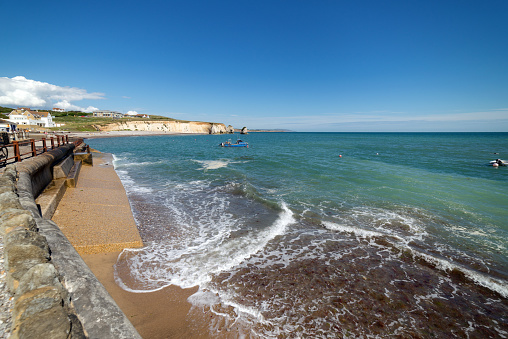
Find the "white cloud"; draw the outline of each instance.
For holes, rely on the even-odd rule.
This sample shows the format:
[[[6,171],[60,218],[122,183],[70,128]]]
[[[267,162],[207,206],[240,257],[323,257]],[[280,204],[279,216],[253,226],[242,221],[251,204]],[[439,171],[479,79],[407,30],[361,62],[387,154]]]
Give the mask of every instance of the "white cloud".
[[[27,79],[22,76],[17,76],[12,78],[4,77],[0,77],[0,105],[7,106],[11,106],[50,109],[54,106],[68,110],[78,110],[88,112],[99,109],[92,106],[85,108],[79,106],[72,103],[74,101],[78,101],[86,99],[104,99],[104,93],[89,93],[83,89],[72,87],[62,87],[43,82]]]
[[[89,112],[98,111],[99,109],[95,107],[91,106],[89,106],[86,108],[80,107],[71,103],[67,100],[63,100],[54,104],[55,107],[61,108],[66,110],[67,111],[78,111]]]
[[[136,111],[129,111],[125,114],[128,115],[136,115],[139,113]]]

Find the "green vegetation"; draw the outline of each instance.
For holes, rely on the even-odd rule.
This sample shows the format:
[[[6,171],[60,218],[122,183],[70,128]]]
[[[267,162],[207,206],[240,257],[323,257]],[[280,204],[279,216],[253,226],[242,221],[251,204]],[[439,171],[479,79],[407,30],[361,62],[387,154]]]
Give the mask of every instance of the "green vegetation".
[[[132,120],[148,122],[151,121],[158,121],[163,120],[170,121],[189,122],[187,121],[174,119],[163,116],[151,115],[149,119],[136,117],[128,117],[119,119],[115,119],[98,117],[93,117],[93,113],[86,113],[79,111],[56,112],[48,110],[53,117],[53,121],[57,124],[65,124],[61,127],[50,128],[50,130],[59,131],[63,130],[68,131],[77,131],[84,132],[97,130],[92,125],[101,125],[118,122],[132,121]],[[0,106],[0,119],[8,119],[7,115],[14,109],[12,108]]]
[[[50,130],[60,131],[58,130],[73,131],[78,131],[83,132],[96,130],[92,125],[102,125],[112,123],[131,121],[142,121],[144,122],[166,120],[167,121],[176,121],[185,122],[187,121],[178,120],[162,116],[152,116],[148,119],[145,118],[129,117],[118,119],[95,117],[90,113],[72,112],[55,112],[53,120],[56,124],[66,124],[60,127],[52,128]],[[64,113],[70,113],[67,115]],[[51,112],[52,116],[53,112]]]
[[[12,108],[4,107],[0,106],[0,114],[6,114],[10,113],[13,109]]]
[[[12,108],[4,107],[0,106],[0,119],[6,119],[8,118],[7,115],[8,114],[13,110]]]
[[[162,116],[151,115],[149,119],[136,117],[128,117],[117,119],[97,117],[93,117],[93,113],[69,112],[62,113],[54,112],[58,115],[54,115],[53,121],[57,124],[66,124],[61,127],[51,128],[51,130],[60,131],[58,130],[73,131],[79,131],[83,132],[96,130],[92,125],[105,125],[105,124],[131,121],[140,121],[145,122],[166,120],[164,121],[172,121],[187,122],[189,121],[179,120]]]

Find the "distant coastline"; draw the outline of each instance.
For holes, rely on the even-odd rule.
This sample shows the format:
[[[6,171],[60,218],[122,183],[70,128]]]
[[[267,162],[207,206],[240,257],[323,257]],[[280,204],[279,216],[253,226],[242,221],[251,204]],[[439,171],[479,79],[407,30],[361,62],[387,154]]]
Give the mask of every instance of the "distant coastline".
[[[252,132],[293,132],[295,131],[284,129],[248,129],[249,133]],[[241,131],[241,129],[235,129],[235,133]]]

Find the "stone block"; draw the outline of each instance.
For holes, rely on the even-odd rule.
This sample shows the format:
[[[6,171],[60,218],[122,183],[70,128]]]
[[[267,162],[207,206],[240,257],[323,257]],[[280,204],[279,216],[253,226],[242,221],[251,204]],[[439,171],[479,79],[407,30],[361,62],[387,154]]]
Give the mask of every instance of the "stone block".
[[[74,159],[72,155],[65,158],[58,164],[53,167],[53,179],[66,178],[69,173],[71,169],[74,165]]]
[[[13,181],[9,178],[6,176],[1,176],[0,179],[0,195],[1,193],[12,192],[16,192],[16,187],[14,181]]]
[[[63,307],[63,302],[59,288],[52,286],[46,286],[26,293],[18,297],[14,305],[13,312],[13,319],[15,324],[22,322],[36,314],[57,306],[61,308]]]
[[[44,310],[44,311],[34,315],[15,325],[10,339],[39,338],[64,339],[68,339],[71,331],[71,323],[68,316],[65,311],[61,306],[57,305],[49,309]]]
[[[0,194],[0,211],[10,209],[20,209],[24,208],[21,205],[17,194],[13,192],[6,192]]]
[[[14,293],[18,286],[20,278],[31,268],[36,265],[48,262],[50,258],[49,248],[45,237],[36,232],[34,232],[24,229],[16,229],[6,235],[4,239],[4,248],[5,264],[7,272],[7,284],[11,292]]]
[[[37,225],[35,220],[30,212],[22,209],[11,209],[2,211],[0,218],[0,234],[4,234],[9,232],[15,228],[19,227],[33,231],[37,231]]]
[[[4,171],[3,176],[3,177],[7,178],[13,182],[17,181],[16,180],[17,175],[16,166],[12,164],[7,166],[6,167]]]
[[[74,188],[76,187],[82,162],[81,160],[77,160],[72,168],[69,173],[66,182],[66,186],[69,187]]]
[[[19,285],[15,294],[15,303],[17,303],[21,296],[29,292],[45,287],[56,287],[60,292],[60,296],[67,304],[68,302],[67,292],[62,285],[58,277],[58,274],[53,264],[49,263],[35,265],[31,268],[23,275],[19,281]]]
[[[83,165],[88,165],[93,166],[93,161],[92,154],[90,153],[74,153],[74,159],[75,161],[80,160],[82,161]]]

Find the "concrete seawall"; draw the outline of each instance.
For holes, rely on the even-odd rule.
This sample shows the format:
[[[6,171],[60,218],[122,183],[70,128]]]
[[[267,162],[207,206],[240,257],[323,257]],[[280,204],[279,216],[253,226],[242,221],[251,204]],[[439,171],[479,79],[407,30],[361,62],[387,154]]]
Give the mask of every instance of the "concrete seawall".
[[[5,263],[7,274],[7,285],[14,296],[14,304],[12,316],[12,338],[50,337],[55,338],[140,338],[138,333],[119,308],[115,302],[89,269],[56,223],[43,217],[41,210],[35,199],[54,179],[54,167],[73,156],[74,145],[66,145],[52,151],[7,168],[0,180],[0,230],[4,241]]]

